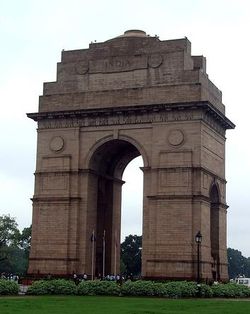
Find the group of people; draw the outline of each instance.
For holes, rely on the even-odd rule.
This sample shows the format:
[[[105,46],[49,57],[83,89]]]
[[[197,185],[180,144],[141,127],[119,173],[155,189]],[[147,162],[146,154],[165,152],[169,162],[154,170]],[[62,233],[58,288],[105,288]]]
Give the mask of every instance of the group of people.
[[[133,276],[132,274],[124,276],[125,275],[115,274],[117,275],[111,274],[107,274],[107,275],[103,277],[102,274],[99,273],[99,275],[93,279],[102,280],[111,281],[115,281],[120,283],[125,281],[128,280],[133,280]],[[75,283],[79,283],[80,281],[84,281],[92,279],[92,278],[85,273],[82,275],[78,275],[75,273],[73,273],[73,281],[74,279]]]
[[[2,274],[1,272],[1,276],[0,278],[3,279],[7,280],[14,281],[18,282],[19,280],[19,276],[11,273],[7,273],[3,272]]]
[[[86,281],[88,278],[87,274],[85,273],[82,275],[78,275],[75,273],[73,273],[73,279],[75,283],[79,283],[79,281]]]

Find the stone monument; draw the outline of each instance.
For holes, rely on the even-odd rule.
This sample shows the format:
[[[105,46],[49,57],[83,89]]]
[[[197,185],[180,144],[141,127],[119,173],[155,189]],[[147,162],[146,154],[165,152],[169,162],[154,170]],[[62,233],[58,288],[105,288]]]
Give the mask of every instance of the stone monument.
[[[29,263],[29,274],[69,276],[73,273],[93,275],[119,273],[120,255],[121,196],[123,171],[132,159],[141,155],[143,160],[143,227],[142,278],[165,279],[196,279],[199,265],[201,278],[211,280],[226,280],[228,276],[227,268],[226,221],[227,206],[225,196],[225,130],[234,128],[234,124],[226,118],[221,91],[210,81],[206,72],[206,61],[204,56],[191,56],[191,44],[187,38],[161,41],[158,37],[152,37],[139,30],[131,30],[118,37],[99,43],[91,43],[88,49],[62,51],[61,61],[57,65],[57,82],[45,83],[43,93],[39,100],[39,109],[37,113],[29,113],[28,117],[38,122],[37,157],[33,206],[32,239]],[[199,230],[202,236],[198,266],[195,236]],[[105,236],[105,256],[102,248]]]

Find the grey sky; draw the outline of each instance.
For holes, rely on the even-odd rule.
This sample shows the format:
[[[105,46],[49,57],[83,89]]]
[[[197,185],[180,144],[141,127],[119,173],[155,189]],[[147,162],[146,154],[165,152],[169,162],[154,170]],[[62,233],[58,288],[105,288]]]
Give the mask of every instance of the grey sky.
[[[223,101],[226,106],[226,114],[236,125],[236,129],[227,133],[226,177],[228,181],[227,188],[227,201],[230,206],[228,213],[228,246],[242,250],[244,255],[250,256],[250,230],[249,226],[250,208],[250,192],[249,185],[250,169],[249,165],[250,155],[248,116],[250,111],[248,101],[249,97],[250,45],[249,40],[250,18],[250,2],[246,0],[174,0],[154,0],[99,1],[33,0],[2,0],[0,4],[0,42],[1,46],[0,59],[0,101],[1,106],[0,141],[1,146],[0,163],[0,214],[7,213],[17,218],[20,228],[27,226],[31,223],[31,198],[33,194],[33,173],[35,169],[36,137],[36,123],[26,118],[26,112],[37,112],[38,97],[42,92],[42,84],[46,81],[54,81],[56,77],[56,63],[60,61],[61,50],[87,48],[91,41],[104,41],[119,35],[130,29],[141,29],[152,35],[158,34],[161,40],[188,37],[192,44],[192,55],[205,55],[207,59],[207,71],[210,78],[223,93]],[[123,227],[124,233],[138,233],[140,229],[140,200],[135,201],[134,194],[130,192],[130,197],[125,197]],[[136,179],[141,177],[138,173],[127,186],[127,190],[133,190],[132,184],[137,188],[139,184]],[[134,173],[134,168],[126,171]],[[136,212],[138,217],[133,217]]]

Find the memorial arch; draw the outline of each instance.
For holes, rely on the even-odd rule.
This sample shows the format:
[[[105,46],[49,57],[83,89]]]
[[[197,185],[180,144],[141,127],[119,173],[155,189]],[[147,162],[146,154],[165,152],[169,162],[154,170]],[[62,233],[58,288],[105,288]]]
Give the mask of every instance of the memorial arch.
[[[57,82],[44,83],[44,92],[39,101],[39,111],[27,115],[38,123],[37,156],[33,205],[32,240],[28,274],[39,275],[53,274],[59,276],[69,276],[73,273],[93,275],[119,272],[119,243],[120,236],[122,175],[125,168],[132,159],[140,155],[143,159],[143,227],[142,278],[165,279],[195,279],[197,275],[197,254],[195,236],[199,230],[202,235],[200,259],[202,279],[212,279],[216,276],[223,280],[227,279],[226,231],[225,166],[225,130],[234,128],[234,124],[226,117],[221,93],[206,75],[206,64],[204,56],[191,56],[191,45],[187,38],[161,41],[158,37],[147,36],[144,31],[133,30],[102,43],[91,43],[88,49],[63,51],[61,59],[57,66]],[[105,236],[105,256],[102,242]]]

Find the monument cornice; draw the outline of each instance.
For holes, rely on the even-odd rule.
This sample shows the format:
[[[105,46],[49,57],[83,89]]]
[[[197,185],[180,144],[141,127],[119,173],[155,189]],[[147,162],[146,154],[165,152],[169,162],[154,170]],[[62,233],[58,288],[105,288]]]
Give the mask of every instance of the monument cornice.
[[[187,200],[194,201],[202,201],[211,204],[211,199],[207,196],[200,194],[187,195],[185,194],[168,195],[162,194],[157,194],[153,195],[149,195],[146,197],[152,200],[176,200],[183,201]],[[221,210],[227,210],[229,206],[226,204],[221,202],[217,204],[219,206]]]
[[[222,134],[225,129],[233,129],[235,126],[228,118],[210,103],[206,101],[201,101],[199,102],[175,103],[162,104],[130,106],[110,108],[86,109],[47,112],[29,113],[26,115],[30,118],[38,122],[38,128],[42,129],[76,127],[106,126],[115,125],[137,124],[154,123],[161,123],[173,121],[202,120],[214,127],[217,125],[217,131]],[[196,115],[198,111],[200,114]]]
[[[40,261],[77,261],[80,259],[78,258],[62,258],[46,257],[30,257],[29,260]]]
[[[65,196],[36,196],[36,195],[30,199],[34,202],[49,202],[47,201],[54,202],[65,202],[67,203],[71,201],[80,201],[81,199],[81,197]]]

